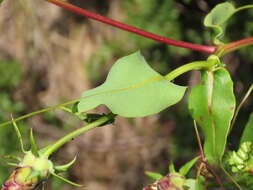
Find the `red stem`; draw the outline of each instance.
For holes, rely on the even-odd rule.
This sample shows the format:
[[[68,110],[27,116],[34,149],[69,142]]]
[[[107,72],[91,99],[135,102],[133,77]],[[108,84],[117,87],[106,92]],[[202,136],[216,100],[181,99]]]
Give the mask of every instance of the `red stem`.
[[[223,47],[221,47],[222,55],[226,54],[230,52],[246,46],[252,45],[253,43],[253,37],[248,37],[250,38],[247,38],[233,42],[223,45]],[[218,47],[217,51],[219,49]]]
[[[79,7],[73,5],[66,2],[62,2],[61,0],[46,0],[58,6],[62,7],[71,11],[77,14],[96,20],[123,30],[128,31],[147,38],[167,44],[175,46],[194,50],[207,53],[212,54],[216,52],[216,46],[207,46],[189,43],[168,38],[151,33],[132,26],[128,25],[122,23],[102,16],[91,12],[87,10],[79,8]]]

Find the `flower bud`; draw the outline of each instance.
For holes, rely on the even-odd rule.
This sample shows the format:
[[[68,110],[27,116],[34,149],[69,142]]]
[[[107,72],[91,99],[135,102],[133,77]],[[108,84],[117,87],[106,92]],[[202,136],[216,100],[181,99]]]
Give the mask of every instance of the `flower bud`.
[[[18,168],[16,168],[8,179],[4,184],[1,190],[31,190],[35,188],[40,182],[46,179],[47,179],[51,172],[53,172],[53,165],[51,161],[43,157],[35,157],[30,151],[25,154],[25,155]]]
[[[184,190],[185,184],[186,184],[186,180],[184,176],[178,173],[174,172],[162,178],[153,184],[147,186],[142,189],[145,190]]]
[[[38,184],[39,180],[38,176],[30,177],[30,176],[32,172],[32,168],[30,167],[23,167],[19,168],[16,168],[8,179],[3,186],[1,190],[29,190],[34,189],[37,184]]]

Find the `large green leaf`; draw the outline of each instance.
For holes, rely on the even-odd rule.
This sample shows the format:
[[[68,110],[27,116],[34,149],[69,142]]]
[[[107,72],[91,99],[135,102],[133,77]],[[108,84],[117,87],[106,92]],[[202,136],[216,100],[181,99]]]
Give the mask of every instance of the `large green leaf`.
[[[235,7],[230,3],[226,2],[224,3],[219,4],[213,8],[209,14],[205,17],[204,21],[204,25],[213,29],[215,34],[214,35],[213,42],[216,44],[221,44],[220,38],[221,38],[224,32],[226,20],[227,21],[236,11]]]
[[[205,137],[204,149],[205,155],[210,163],[214,163],[218,161],[222,158],[226,144],[228,132],[230,128],[230,124],[234,113],[235,105],[235,99],[233,91],[233,83],[227,70],[223,68],[221,68],[215,71],[202,71],[202,80],[201,84],[193,88],[190,94],[189,99],[189,109],[194,119],[203,130]]]
[[[251,113],[249,120],[247,124],[248,125],[246,125],[241,138],[240,143],[241,144],[244,142],[248,141],[253,143],[253,113]]]
[[[137,52],[120,59],[115,63],[109,73],[105,82],[100,86],[94,89],[84,92],[78,106],[78,112],[84,112],[90,110],[104,103],[113,113],[126,117],[141,117],[157,113],[166,108],[180,101],[184,94],[186,87],[179,86],[167,81],[165,78],[151,68],[146,62],[139,52]]]

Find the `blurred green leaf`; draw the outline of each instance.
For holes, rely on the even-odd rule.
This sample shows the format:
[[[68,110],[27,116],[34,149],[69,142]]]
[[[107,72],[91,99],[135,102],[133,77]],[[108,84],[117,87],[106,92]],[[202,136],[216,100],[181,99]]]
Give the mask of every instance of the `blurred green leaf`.
[[[188,162],[181,167],[179,171],[180,174],[185,176],[186,175],[187,175],[190,170],[198,160],[200,158],[198,157],[197,157],[193,159]]]
[[[22,74],[20,64],[14,61],[6,61],[0,60],[0,88],[5,88],[9,89],[17,86],[19,83],[21,79]]]
[[[221,43],[220,39],[224,33],[225,28],[225,24],[228,19],[234,14],[236,10],[234,6],[230,3],[227,2],[219,4],[212,9],[210,13],[206,16],[204,20],[204,24],[205,26],[213,29],[214,31],[214,35],[213,40],[214,44],[222,44],[222,41]]]
[[[181,100],[187,87],[179,86],[167,81],[164,77],[152,69],[146,62],[139,52],[126,56],[120,59],[115,63],[110,71],[106,80],[102,85],[94,89],[84,92],[78,106],[78,112],[84,112],[90,110],[102,104],[106,104],[113,113],[126,117],[141,117],[157,113]]]
[[[204,181],[206,181],[202,178],[204,177],[199,176],[201,177],[199,177],[196,179],[187,179],[186,182],[185,186],[189,187],[188,188],[187,190],[205,190]]]
[[[149,177],[155,181],[161,180],[160,179],[164,176],[159,173],[146,171],[145,174]]]
[[[241,138],[240,143],[241,144],[244,142],[248,141],[253,143],[253,114],[252,112],[249,118],[249,120],[245,127]]]
[[[227,140],[227,136],[230,128],[230,124],[234,113],[235,107],[235,99],[233,91],[233,83],[227,70],[223,68],[221,68],[213,72],[211,71],[202,71],[202,80],[201,84],[194,87],[191,92],[189,98],[189,109],[192,116],[197,123],[203,129],[205,137],[205,141],[204,148],[205,155],[210,163],[218,162],[223,156]]]

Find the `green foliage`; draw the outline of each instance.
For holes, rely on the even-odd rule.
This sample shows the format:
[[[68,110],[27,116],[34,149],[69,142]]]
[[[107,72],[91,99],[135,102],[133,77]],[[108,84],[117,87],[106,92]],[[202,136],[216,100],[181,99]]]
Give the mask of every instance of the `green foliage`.
[[[145,174],[149,177],[155,181],[159,180],[163,177],[165,177],[159,173],[146,171]]]
[[[32,151],[27,154],[22,162],[27,161],[27,156],[30,165],[29,171],[40,166],[42,162],[47,164],[41,171],[46,175],[39,176],[45,178],[50,174],[73,185],[78,185],[58,175],[55,171],[65,171],[74,163],[75,159],[65,165],[53,167],[52,163],[47,158],[61,146],[72,138],[95,127],[114,122],[115,114],[127,117],[141,117],[155,114],[180,101],[185,93],[186,87],[179,86],[169,82],[183,73],[180,69],[185,68],[185,72],[192,70],[202,70],[202,80],[201,84],[193,88],[189,97],[189,109],[193,118],[203,130],[205,136],[204,153],[210,167],[217,164],[222,159],[227,143],[227,139],[235,109],[235,99],[233,89],[233,83],[227,70],[221,67],[220,61],[203,68],[203,65],[209,61],[201,61],[180,67],[179,70],[175,70],[164,77],[152,69],[138,52],[117,60],[110,71],[106,80],[102,85],[94,89],[84,92],[79,103],[74,105],[72,110],[67,108],[61,108],[72,113],[80,119],[89,123],[88,128],[80,128],[53,144],[38,151],[32,132],[29,134],[32,147]],[[131,24],[157,34],[170,34],[170,38],[182,38],[181,34],[184,33],[200,42],[202,41],[200,35],[192,30],[181,29],[178,20],[180,16],[179,10],[174,8],[175,0],[162,1],[152,0],[124,1],[123,5],[127,7],[126,12],[130,9],[127,19]],[[241,138],[241,145],[238,151],[230,152],[226,163],[237,176],[237,181],[241,181],[246,188],[250,188],[253,182],[246,183],[253,180],[247,174],[253,173],[253,164],[252,147],[253,137],[252,132],[253,116],[252,113]],[[205,179],[198,175],[196,179],[184,178],[200,157],[197,157],[183,165],[177,173],[174,167],[174,163],[170,164],[170,173],[166,176],[151,172],[145,173],[157,181],[153,184],[143,189],[172,189],[205,190],[204,183]],[[22,105],[14,104],[8,94],[18,85],[22,74],[15,72],[20,69],[16,63],[3,62],[0,66],[0,90],[1,117],[6,117],[5,112],[17,112],[22,110]],[[145,53],[155,57],[162,57],[159,48],[155,47],[155,42],[133,37],[136,39],[122,47],[118,42],[103,46],[93,58],[91,71],[95,71],[107,60],[112,60],[113,56],[118,56],[130,49],[141,47],[150,49],[154,48],[156,51],[149,50]],[[213,29],[215,34],[213,40],[214,44],[222,44],[221,38],[224,33],[227,22],[234,13],[253,6],[245,6],[237,9],[229,2],[218,4],[205,18],[204,25]],[[105,114],[82,114],[102,104],[106,105],[113,113],[107,119]],[[12,142],[11,135],[7,137],[5,128],[0,135],[0,143],[5,144],[6,139]],[[183,0],[184,4],[189,4],[191,0]],[[22,141],[20,139],[22,150],[24,150]],[[162,50],[167,53],[167,46]],[[155,58],[158,63],[161,58]],[[19,131],[18,138],[22,139]],[[94,78],[98,80],[98,73]],[[53,119],[48,117],[49,122]],[[5,70],[6,66],[10,68]]]
[[[178,9],[175,9],[175,1],[173,0],[160,1],[159,3],[155,0],[141,0],[137,1],[133,0],[129,0],[123,2],[124,9],[127,16],[126,20],[128,24],[144,29],[147,31],[157,34],[160,34],[165,36],[169,36],[174,39],[181,39],[180,24],[178,21],[179,17],[179,13]],[[149,40],[132,35],[131,34],[131,38],[134,44],[135,44],[140,48],[146,48],[157,43],[155,41]]]
[[[185,176],[186,175],[188,174],[190,170],[196,163],[199,159],[199,157],[197,157],[191,160],[185,164],[180,168],[179,173]]]
[[[204,190],[203,181],[204,180],[200,177],[197,179],[190,179],[192,178],[187,179],[185,176],[189,173],[190,170],[200,157],[197,157],[186,163],[180,168],[179,172],[176,171],[173,163],[171,162],[170,161],[169,168],[169,174],[165,176],[161,175],[160,173],[150,172],[145,172],[146,174],[147,175],[155,181],[153,184],[149,185],[145,188],[144,187],[145,190],[162,189],[174,190],[174,188],[181,190],[187,189],[188,190]]]
[[[19,84],[22,74],[20,64],[14,61],[0,61],[0,77],[1,75],[0,82],[0,88],[10,89],[15,87]]]
[[[220,41],[220,39],[224,33],[226,21],[234,14],[236,10],[234,6],[230,3],[227,2],[219,4],[205,17],[204,21],[204,25],[213,29],[215,34],[213,40],[213,41],[215,44],[219,44],[223,43]]]
[[[84,112],[90,110],[101,104],[107,105],[113,113],[126,117],[141,117],[157,113],[181,100],[184,94],[186,88],[174,84],[169,82],[162,76],[150,68],[142,56],[138,52],[122,58],[116,62],[109,73],[105,83],[94,89],[84,92],[78,106],[78,112]]]
[[[236,173],[241,172],[246,172],[253,171],[252,168],[253,170],[252,163],[253,165],[252,144],[251,142],[245,142],[241,144],[237,152],[233,151],[229,153],[228,162],[228,163],[231,167],[232,172]]]
[[[251,113],[249,120],[247,124],[248,125],[246,125],[241,138],[240,143],[241,144],[248,141],[248,142],[252,142],[253,144],[253,113]]]
[[[23,111],[24,107],[23,103],[19,102],[14,102],[11,97],[13,91],[19,84],[21,80],[22,75],[22,71],[19,63],[14,61],[10,61],[0,60],[0,116],[0,122],[4,121],[10,118],[10,114],[15,114]],[[2,127],[0,130],[0,156],[9,155],[18,152],[18,145],[17,147],[18,141],[16,136],[11,127]],[[0,160],[0,184],[7,177],[9,168],[5,165],[3,160]],[[28,131],[24,123],[21,123],[22,132]]]
[[[192,116],[197,123],[203,129],[205,137],[205,141],[204,148],[205,155],[210,163],[214,163],[220,160],[224,153],[225,147],[227,142],[227,138],[228,132],[230,128],[230,123],[232,119],[234,113],[235,105],[235,98],[233,92],[233,83],[227,70],[223,68],[213,71],[202,71],[202,80],[201,84],[193,88],[190,94],[189,99],[189,109]]]

